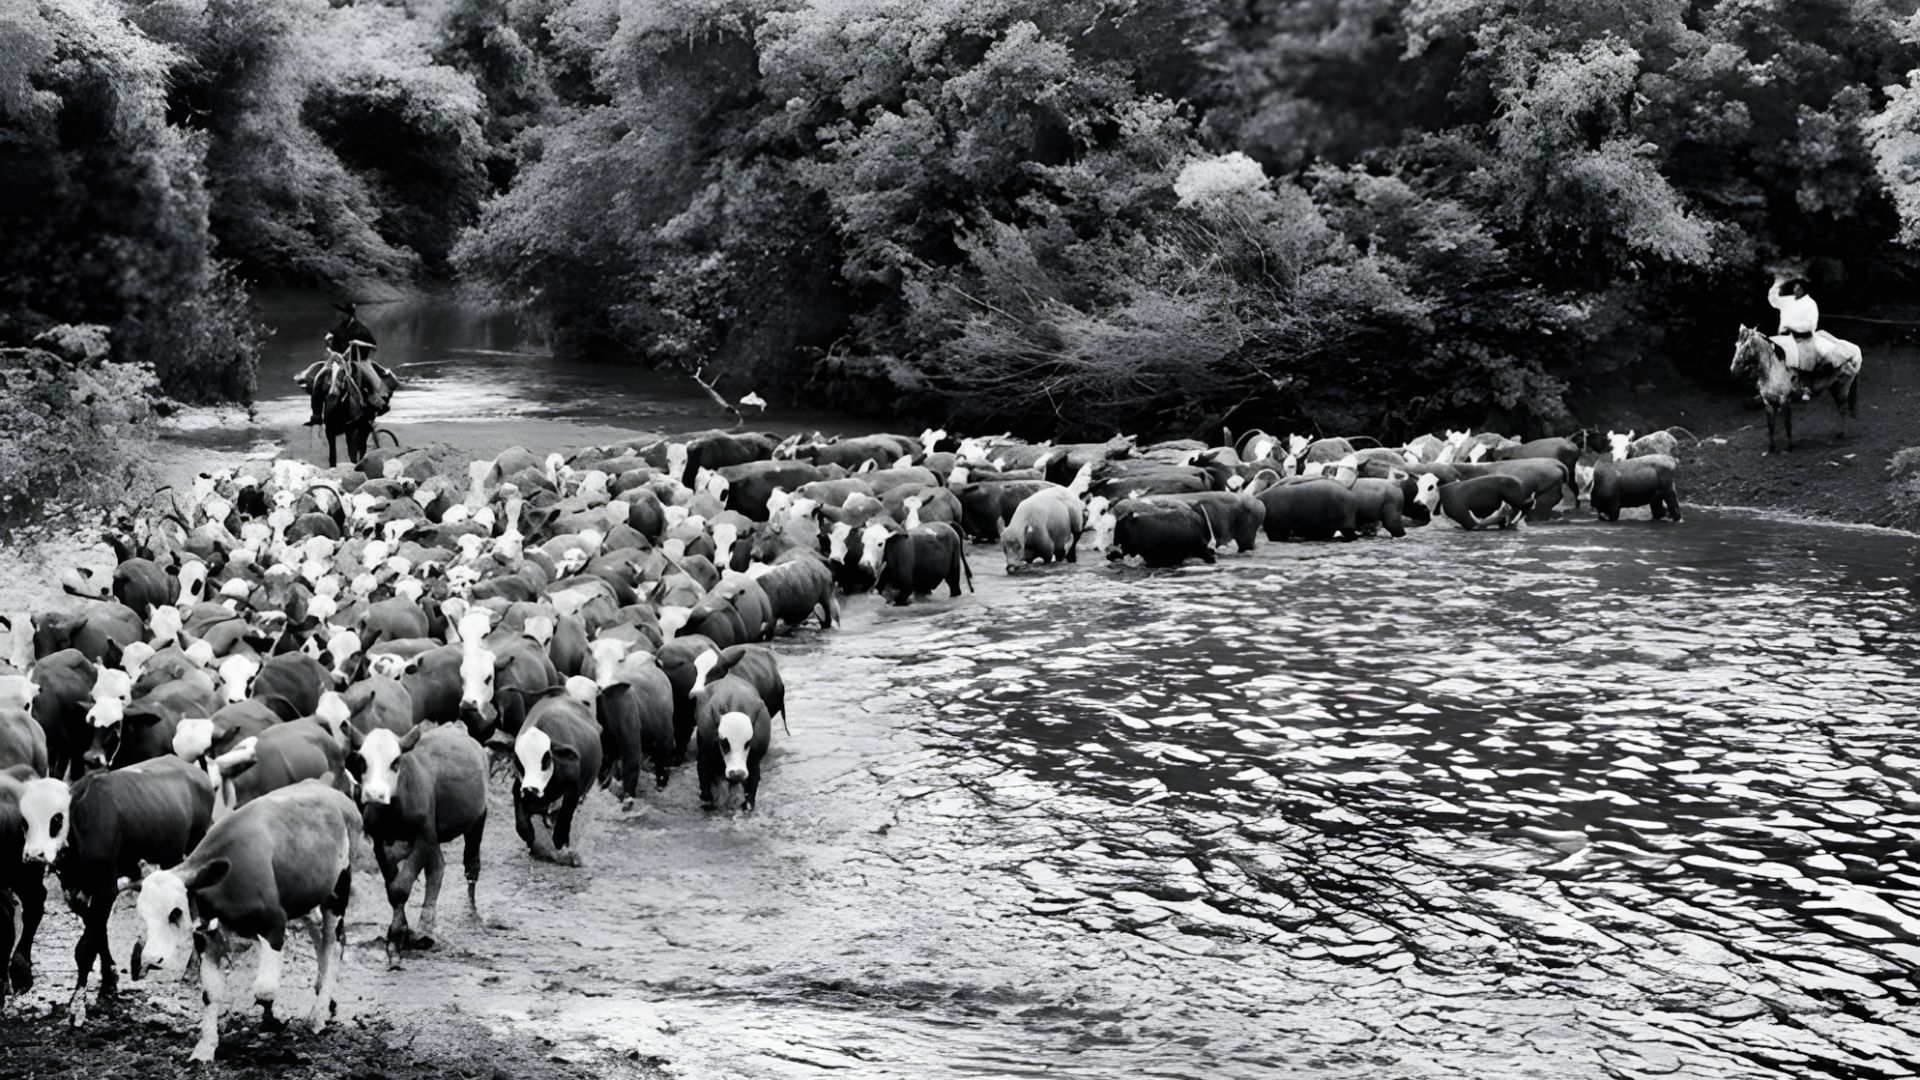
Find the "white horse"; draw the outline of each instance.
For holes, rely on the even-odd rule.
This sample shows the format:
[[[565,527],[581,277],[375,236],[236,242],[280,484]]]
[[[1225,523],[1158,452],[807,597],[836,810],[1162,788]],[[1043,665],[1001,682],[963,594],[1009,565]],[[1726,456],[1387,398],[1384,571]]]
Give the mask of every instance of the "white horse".
[[[1847,417],[1857,418],[1857,377],[1864,361],[1860,349],[1851,343],[1825,334],[1826,354],[1815,371],[1800,371],[1788,362],[1791,339],[1767,337],[1757,329],[1741,325],[1730,370],[1736,376],[1753,377],[1757,392],[1766,410],[1769,429],[1769,454],[1775,450],[1776,418],[1784,420],[1787,448],[1791,451],[1793,438],[1791,412],[1793,401],[1803,389],[1811,394],[1830,392],[1841,417],[1841,435],[1845,437]]]

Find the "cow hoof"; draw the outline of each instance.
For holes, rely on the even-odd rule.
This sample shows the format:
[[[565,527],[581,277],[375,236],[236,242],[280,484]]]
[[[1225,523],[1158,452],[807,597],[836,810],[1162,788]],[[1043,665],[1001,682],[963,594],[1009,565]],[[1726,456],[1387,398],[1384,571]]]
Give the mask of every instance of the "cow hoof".
[[[215,1045],[207,1042],[201,1042],[196,1045],[188,1057],[191,1062],[201,1064],[209,1064],[213,1062],[215,1055]]]
[[[312,1031],[318,1033],[325,1030],[335,1010],[335,1005],[330,1002],[323,1005],[317,1002],[309,1016],[309,1024]]]
[[[430,934],[413,932],[409,931],[402,940],[402,949],[417,951],[431,950],[435,945],[435,938]]]

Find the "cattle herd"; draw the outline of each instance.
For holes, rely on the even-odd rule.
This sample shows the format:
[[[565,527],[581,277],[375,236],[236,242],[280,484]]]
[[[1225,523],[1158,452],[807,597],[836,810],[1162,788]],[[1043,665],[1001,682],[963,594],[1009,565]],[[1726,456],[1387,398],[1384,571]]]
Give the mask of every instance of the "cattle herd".
[[[209,474],[116,517],[106,534],[120,561],[111,574],[69,573],[76,610],[0,619],[8,643],[0,674],[0,942],[14,991],[32,986],[31,947],[53,876],[82,923],[69,1019],[84,1024],[92,969],[104,994],[119,981],[107,929],[118,894],[135,890],[143,936],[131,946],[130,970],[185,974],[197,959],[205,1010],[194,1059],[212,1059],[232,947],[250,939],[259,959],[252,995],[272,1016],[290,922],[307,926],[319,961],[313,1027],[331,1018],[356,846],[370,844],[392,909],[386,952],[432,947],[445,844],[461,840],[469,906],[474,909],[491,776],[509,771],[516,829],[534,859],[578,866],[570,835],[577,808],[596,786],[631,801],[692,755],[702,805],[754,807],[774,717],[786,714],[781,664],[763,642],[812,618],[833,627],[841,598],[872,591],[902,606],[943,586],[956,598],[972,582],[966,542],[1000,542],[1009,572],[1032,562],[1076,561],[1081,548],[1162,567],[1271,539],[1393,534],[1443,515],[1465,528],[1508,527],[1584,498],[1607,519],[1632,505],[1678,520],[1673,435],[1616,436],[1603,456],[1561,438],[1521,442],[1492,435],[1426,436],[1403,448],[1250,433],[1225,445],[1037,444],[930,432],[827,440],[728,432],[641,439],[543,460],[520,448],[449,474],[424,450],[375,451],[356,468],[327,470],[285,459]],[[419,876],[427,879],[417,931],[405,911]]]

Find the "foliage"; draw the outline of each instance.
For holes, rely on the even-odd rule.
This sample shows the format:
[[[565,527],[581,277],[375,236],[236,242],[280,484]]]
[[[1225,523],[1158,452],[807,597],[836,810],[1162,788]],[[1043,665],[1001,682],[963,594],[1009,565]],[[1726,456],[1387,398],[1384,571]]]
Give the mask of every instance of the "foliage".
[[[42,1],[0,9],[0,268],[0,341],[22,342],[57,322],[90,322],[111,326],[115,359],[152,367],[165,389],[185,398],[251,397],[253,338],[238,285],[210,251],[209,201],[201,166],[204,138],[168,123],[166,93],[177,54],[138,31],[106,0]]]
[[[135,484],[144,460],[142,450],[150,438],[151,399],[158,389],[156,374],[149,365],[106,361],[107,333],[104,327],[60,326],[40,336],[45,347],[0,348],[0,494],[0,538],[12,543],[21,529],[66,525],[98,517],[98,511],[116,505]]]
[[[1538,432],[1566,426],[1586,395],[1679,370],[1716,378],[1727,325],[1755,321],[1772,271],[1804,270],[1835,313],[1906,291],[1920,264],[1920,21],[1883,0],[332,0],[47,0],[0,14],[0,142],[29,257],[0,272],[0,312],[113,323],[117,351],[171,369],[159,341],[191,338],[186,325],[236,326],[225,260],[252,278],[355,286],[456,276],[523,303],[570,353],[684,368],[749,388],[1029,431],[1209,434],[1218,424],[1396,432],[1462,422]]]

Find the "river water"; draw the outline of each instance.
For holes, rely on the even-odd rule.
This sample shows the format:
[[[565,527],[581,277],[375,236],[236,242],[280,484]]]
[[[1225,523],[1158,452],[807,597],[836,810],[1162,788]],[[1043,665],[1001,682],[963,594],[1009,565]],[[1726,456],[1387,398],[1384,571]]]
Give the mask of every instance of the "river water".
[[[487,927],[467,919],[451,867],[439,949],[386,972],[375,944],[386,920],[376,875],[361,879],[343,993],[351,1010],[428,1016],[451,1009],[553,1039],[562,1054],[597,1047],[661,1059],[673,1074],[696,1077],[1899,1077],[1920,1069],[1920,711],[1913,536],[1695,509],[1681,525],[1571,521],[1475,535],[1435,525],[1396,540],[1268,547],[1209,566],[1157,572],[1088,563],[1008,577],[991,548],[972,549],[978,593],[890,610],[856,597],[838,630],[806,630],[778,645],[790,685],[791,733],[778,730],[755,813],[702,813],[689,772],[625,810],[598,792],[581,812],[581,870],[533,865],[513,835],[511,807],[497,790],[480,893]],[[598,419],[562,375],[468,358],[467,378],[507,416],[527,409]],[[477,395],[467,423],[482,437],[495,416]]]

